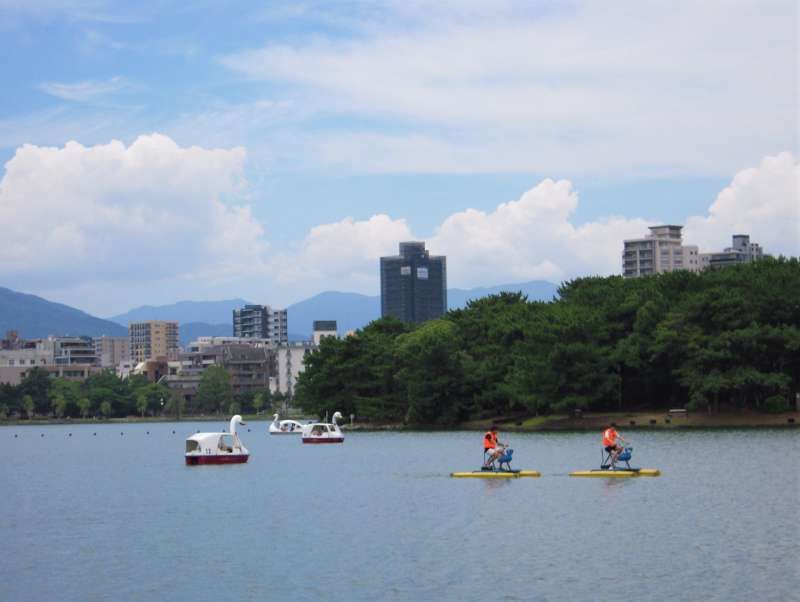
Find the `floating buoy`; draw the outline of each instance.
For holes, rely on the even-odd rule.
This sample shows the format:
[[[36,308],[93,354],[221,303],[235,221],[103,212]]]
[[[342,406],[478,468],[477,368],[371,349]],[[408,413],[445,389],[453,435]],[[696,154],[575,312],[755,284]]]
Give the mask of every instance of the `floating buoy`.
[[[520,470],[518,471],[480,471],[458,472],[454,472],[449,476],[456,478],[475,478],[498,479],[502,479],[526,477],[530,477],[537,478],[541,476],[540,472],[533,470]]]
[[[583,471],[575,471],[568,474],[572,477],[588,477],[611,478],[627,478],[643,476],[649,476],[651,477],[660,476],[660,470],[656,469],[644,469],[623,470],[601,470],[599,469]]]

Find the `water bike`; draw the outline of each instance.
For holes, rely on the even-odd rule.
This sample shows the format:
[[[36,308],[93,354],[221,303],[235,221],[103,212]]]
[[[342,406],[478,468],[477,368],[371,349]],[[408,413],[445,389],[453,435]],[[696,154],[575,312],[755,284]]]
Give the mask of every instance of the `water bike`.
[[[537,471],[512,469],[510,464],[513,457],[513,449],[509,448],[504,448],[501,455],[487,463],[486,456],[488,450],[484,450],[484,463],[480,471],[458,472],[451,473],[451,477],[460,478],[509,478],[532,477],[539,477],[542,475]]]
[[[602,448],[600,468],[584,471],[576,471],[569,473],[570,476],[581,477],[627,478],[641,476],[660,476],[660,470],[647,468],[634,468],[630,466],[630,461],[632,457],[633,447],[627,445],[614,461],[610,452]],[[624,467],[620,467],[620,463],[624,463]]]

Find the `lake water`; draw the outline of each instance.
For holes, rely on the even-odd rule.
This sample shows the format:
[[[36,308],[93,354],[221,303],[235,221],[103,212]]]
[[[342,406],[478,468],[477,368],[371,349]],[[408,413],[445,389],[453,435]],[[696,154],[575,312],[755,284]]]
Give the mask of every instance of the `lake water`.
[[[196,431],[222,430],[226,423],[177,423],[0,427],[0,540],[3,544],[0,578],[0,600],[321,600],[772,600],[796,600],[800,594],[799,476],[800,433],[790,430],[632,432],[635,465],[662,469],[662,477],[612,480],[568,478],[569,470],[592,468],[599,463],[599,433],[500,435],[512,443],[515,467],[541,470],[541,479],[486,480],[449,478],[450,471],[475,469],[481,461],[481,433],[350,433],[343,445],[308,446],[295,437],[270,437],[263,422],[244,426],[241,438],[252,454],[245,465],[186,467],[183,462],[184,438]]]

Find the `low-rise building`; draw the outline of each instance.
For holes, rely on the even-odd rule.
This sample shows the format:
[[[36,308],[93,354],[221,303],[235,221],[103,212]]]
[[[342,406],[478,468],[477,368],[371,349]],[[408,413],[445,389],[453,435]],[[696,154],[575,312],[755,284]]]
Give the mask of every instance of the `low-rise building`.
[[[163,382],[189,402],[194,398],[205,370],[212,366],[221,366],[227,370],[231,378],[231,385],[235,393],[251,390],[256,391],[264,391],[269,387],[270,379],[275,374],[275,355],[270,342],[262,340],[245,340],[237,339],[233,341],[215,342],[226,337],[204,337],[189,345],[186,351],[180,354],[177,362],[170,362],[169,373]]]
[[[41,366],[55,365],[54,346],[54,340],[50,338],[30,341],[20,341],[11,348],[0,350],[0,367],[12,367],[10,368]]]
[[[313,322],[313,343],[318,346],[322,338],[329,337],[338,337],[337,321],[333,320],[319,320]]]
[[[53,337],[54,355],[54,363],[57,365],[73,365],[77,364],[88,365],[93,365],[98,364],[94,342],[91,337],[81,336],[83,337]]]
[[[765,257],[763,250],[758,243],[751,243],[749,235],[743,234],[737,234],[732,236],[732,246],[727,248],[720,252],[704,253],[700,255],[702,269],[710,268],[714,269],[756,261]]]

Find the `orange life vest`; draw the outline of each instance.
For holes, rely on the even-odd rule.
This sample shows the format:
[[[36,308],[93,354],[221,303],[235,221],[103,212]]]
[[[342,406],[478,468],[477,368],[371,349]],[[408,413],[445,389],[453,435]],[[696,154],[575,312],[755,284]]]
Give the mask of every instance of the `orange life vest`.
[[[618,434],[613,427],[606,429],[603,433],[603,446],[605,447],[612,446],[616,445],[616,441]]]
[[[497,445],[497,434],[491,431],[487,431],[484,436],[484,450],[490,449],[494,449]]]

